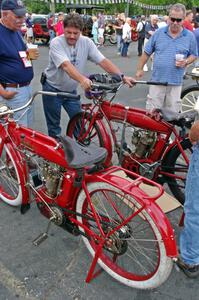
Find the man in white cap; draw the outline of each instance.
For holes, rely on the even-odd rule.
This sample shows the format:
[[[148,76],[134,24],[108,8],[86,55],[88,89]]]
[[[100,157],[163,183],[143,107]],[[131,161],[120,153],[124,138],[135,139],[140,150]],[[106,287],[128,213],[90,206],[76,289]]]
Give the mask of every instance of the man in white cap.
[[[26,10],[22,1],[20,0],[3,0],[1,4],[0,34],[0,98],[0,103],[5,103],[14,109],[23,105],[28,101],[31,96],[31,90],[30,83],[33,77],[33,70],[31,60],[28,55],[27,48],[22,38],[20,29],[25,19]],[[31,126],[32,117],[31,108],[28,112],[23,114],[23,111],[16,113],[14,117],[18,120],[19,118],[19,123],[27,126]],[[37,52],[36,56],[38,56]]]

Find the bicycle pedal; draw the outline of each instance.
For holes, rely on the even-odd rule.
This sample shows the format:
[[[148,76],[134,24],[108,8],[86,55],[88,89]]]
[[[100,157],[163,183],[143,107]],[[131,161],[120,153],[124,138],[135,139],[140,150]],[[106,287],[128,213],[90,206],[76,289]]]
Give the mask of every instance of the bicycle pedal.
[[[48,238],[48,234],[46,232],[41,234],[34,240],[33,239],[33,244],[34,246],[38,246]]]

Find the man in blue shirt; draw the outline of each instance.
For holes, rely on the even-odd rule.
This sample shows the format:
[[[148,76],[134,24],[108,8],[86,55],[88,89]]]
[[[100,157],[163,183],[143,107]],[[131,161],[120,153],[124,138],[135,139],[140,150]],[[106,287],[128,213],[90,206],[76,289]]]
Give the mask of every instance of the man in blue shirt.
[[[33,70],[30,57],[28,57],[27,48],[23,41],[20,29],[25,19],[26,10],[21,0],[3,0],[1,6],[0,33],[0,99],[0,103],[6,103],[10,107],[14,109],[23,105],[28,101],[31,96],[31,90],[30,83],[33,77]],[[22,111],[15,113],[15,119],[19,120],[19,123],[27,126],[31,126],[32,118],[31,108],[26,113]],[[38,54],[34,58],[38,58]]]
[[[154,62],[151,80],[158,82],[168,82],[168,86],[150,86],[146,104],[146,110],[152,111],[155,109],[161,109],[167,118],[170,119],[173,117],[174,113],[178,114],[181,110],[181,100],[180,98],[184,71],[185,67],[195,61],[197,54],[197,47],[195,38],[193,33],[183,28],[183,22],[186,12],[185,6],[181,4],[175,4],[170,7],[169,15],[168,26],[158,29],[149,40],[145,46],[144,52],[139,61],[137,69],[136,76],[138,79],[144,75],[143,68],[150,56],[154,53]],[[180,60],[176,60],[180,53]]]

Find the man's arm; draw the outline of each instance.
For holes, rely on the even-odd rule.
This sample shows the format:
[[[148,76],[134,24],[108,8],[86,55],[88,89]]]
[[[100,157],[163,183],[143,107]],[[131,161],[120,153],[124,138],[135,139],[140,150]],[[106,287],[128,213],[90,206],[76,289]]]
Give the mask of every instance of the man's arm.
[[[137,79],[141,78],[144,74],[143,68],[144,66],[147,62],[150,56],[148,55],[144,52],[140,58],[137,66],[136,75],[136,79]]]
[[[61,68],[73,79],[79,82],[81,86],[84,90],[89,90],[91,87],[92,82],[85,76],[80,73],[69,61],[65,61],[61,64]]]

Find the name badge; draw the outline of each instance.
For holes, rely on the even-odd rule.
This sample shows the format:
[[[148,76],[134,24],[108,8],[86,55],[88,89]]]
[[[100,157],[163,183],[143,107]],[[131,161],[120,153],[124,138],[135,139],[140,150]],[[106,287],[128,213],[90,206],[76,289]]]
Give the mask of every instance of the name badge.
[[[21,59],[23,63],[25,68],[32,67],[32,63],[28,56],[27,57],[27,52],[25,51],[20,51],[18,52]]]

